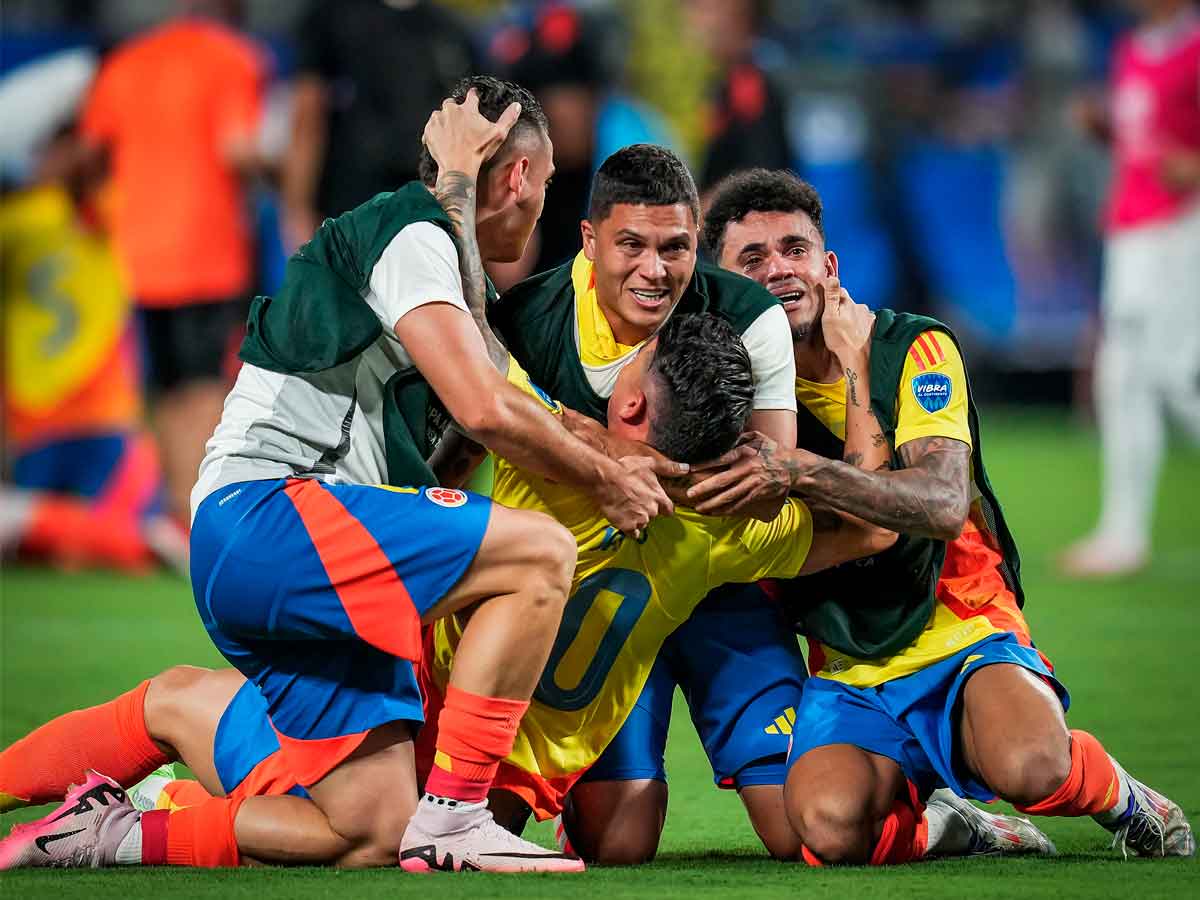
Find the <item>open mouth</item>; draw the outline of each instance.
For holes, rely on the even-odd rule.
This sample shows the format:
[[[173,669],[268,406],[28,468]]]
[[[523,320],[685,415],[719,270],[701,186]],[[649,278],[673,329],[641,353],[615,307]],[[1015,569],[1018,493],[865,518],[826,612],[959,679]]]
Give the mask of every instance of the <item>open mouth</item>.
[[[805,292],[800,290],[794,290],[774,295],[780,300],[786,313],[798,308],[805,297]]]
[[[660,308],[668,301],[669,292],[665,289],[656,290],[636,289],[629,289],[637,305],[643,309],[652,310],[656,310]]]

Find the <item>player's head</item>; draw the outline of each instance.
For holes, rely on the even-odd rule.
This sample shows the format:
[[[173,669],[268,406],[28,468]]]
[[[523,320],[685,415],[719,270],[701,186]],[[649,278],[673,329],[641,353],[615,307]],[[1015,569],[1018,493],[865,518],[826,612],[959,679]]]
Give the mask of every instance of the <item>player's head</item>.
[[[643,340],[665,321],[691,279],[696,264],[699,203],[695,182],[684,163],[671,151],[655,145],[639,144],[622,148],[604,161],[593,180],[588,217],[581,225],[585,256],[594,262],[597,300],[619,342],[630,344]]]
[[[489,76],[471,76],[461,80],[450,94],[451,99],[461,103],[472,88],[478,96],[480,113],[490,121],[496,121],[512,102],[521,103],[521,114],[503,144],[481,169],[478,180],[477,209],[477,232],[482,256],[488,261],[511,262],[520,259],[543,209],[546,188],[553,173],[553,148],[548,135],[548,123],[542,108],[530,92],[516,84]],[[419,167],[421,181],[432,188],[437,178],[437,164],[423,146]]]
[[[717,184],[703,228],[703,243],[721,267],[750,277],[782,300],[795,339],[804,338],[820,320],[823,304],[814,285],[839,271],[836,255],[825,247],[821,198],[811,185],[785,170],[752,169],[729,176]]]
[[[754,386],[750,357],[735,329],[723,319],[707,313],[672,316],[620,373],[608,405],[608,428],[618,435],[643,441],[673,460],[690,463],[708,461],[732,449],[747,423],[753,408]]]

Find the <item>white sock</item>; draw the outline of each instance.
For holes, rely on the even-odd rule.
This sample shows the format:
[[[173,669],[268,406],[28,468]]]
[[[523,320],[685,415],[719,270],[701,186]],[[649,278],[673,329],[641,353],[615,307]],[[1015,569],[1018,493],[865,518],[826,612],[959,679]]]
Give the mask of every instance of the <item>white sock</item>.
[[[140,865],[142,861],[142,828],[140,816],[138,820],[130,829],[117,848],[114,861],[116,865]]]
[[[1126,818],[1131,809],[1131,800],[1133,796],[1130,777],[1110,754],[1109,758],[1113,765],[1117,778],[1117,802],[1107,811],[1098,814],[1093,817],[1095,821],[1106,827],[1117,825]]]

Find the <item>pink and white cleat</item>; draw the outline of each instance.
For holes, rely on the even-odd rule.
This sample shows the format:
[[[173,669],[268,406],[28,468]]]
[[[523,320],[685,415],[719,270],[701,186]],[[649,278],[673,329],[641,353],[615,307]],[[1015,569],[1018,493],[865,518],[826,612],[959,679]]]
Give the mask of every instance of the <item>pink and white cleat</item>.
[[[28,867],[98,867],[115,865],[117,849],[132,827],[138,823],[140,815],[117,783],[91,770],[82,785],[74,787],[69,791],[60,807],[42,819],[14,827],[9,836],[0,842],[0,870]]]
[[[529,872],[582,872],[585,868],[582,860],[562,852],[551,851],[520,838],[495,822],[486,802],[468,804],[424,794],[407,828],[400,845],[400,867],[414,873],[473,871],[506,873]]]

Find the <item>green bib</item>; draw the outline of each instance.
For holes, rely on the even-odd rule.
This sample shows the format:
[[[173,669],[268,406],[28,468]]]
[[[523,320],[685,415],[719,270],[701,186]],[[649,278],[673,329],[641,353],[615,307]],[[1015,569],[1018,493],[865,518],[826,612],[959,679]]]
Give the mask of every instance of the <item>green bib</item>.
[[[356,209],[324,222],[313,238],[288,260],[282,287],[275,297],[259,296],[252,302],[245,339],[239,354],[243,361],[281,374],[310,374],[333,368],[361,354],[383,334],[382,324],[365,301],[371,272],[391,241],[404,227],[421,221],[437,224],[455,240],[451,222],[429,190],[419,182],[411,182],[396,191],[381,193]],[[383,416],[388,483],[396,485],[437,485],[437,481],[426,461],[449,419],[434,392],[414,366],[394,374],[386,383]]]
[[[590,386],[580,357],[576,335],[575,308],[576,298],[571,276],[572,261],[561,266],[525,280],[505,293],[501,300],[489,308],[489,321],[533,382],[568,407],[604,423],[607,418],[607,399],[599,396]],[[779,302],[754,281],[699,261],[696,270],[672,315],[709,312],[725,318],[739,333],[743,333],[762,313]]]
[[[893,655],[914,641],[930,619],[935,605],[935,590],[945,558],[945,542],[902,534],[894,545],[885,552],[781,584],[784,603],[798,630],[843,653],[862,659],[876,659]],[[950,328],[934,319],[884,309],[877,312],[871,350],[871,405],[890,445],[894,448],[897,419],[897,398],[908,349],[919,334],[930,329],[944,333],[958,345]],[[1022,606],[1019,554],[986,474],[977,411],[967,383],[969,424],[973,444],[972,477],[981,495],[982,513],[1003,554],[1002,575]],[[837,460],[843,457],[844,444],[801,404],[798,413],[798,446]],[[892,467],[900,469],[904,464],[893,448]]]

